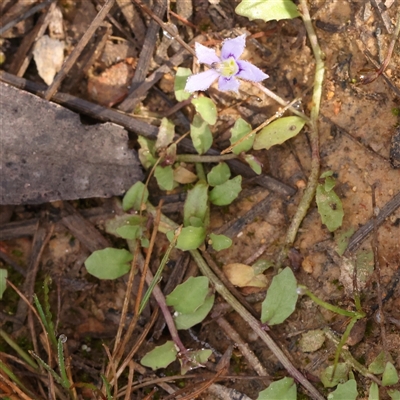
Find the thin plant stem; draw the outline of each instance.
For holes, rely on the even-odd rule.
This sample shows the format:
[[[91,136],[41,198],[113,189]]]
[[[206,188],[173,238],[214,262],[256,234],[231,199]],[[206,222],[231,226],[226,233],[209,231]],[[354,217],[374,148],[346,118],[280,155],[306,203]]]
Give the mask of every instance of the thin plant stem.
[[[172,339],[179,350],[184,355],[187,351],[180,338],[174,322],[170,312],[166,303],[165,297],[160,288],[158,284],[156,284],[153,289],[152,293],[163,314],[164,318]],[[147,270],[146,275],[146,283],[150,286],[154,278],[154,277],[150,270]],[[138,254],[138,263],[141,267],[140,266],[141,271],[144,263],[143,258],[139,252]],[[127,240],[128,246],[131,250],[132,243],[133,244],[131,240]],[[147,206],[154,210],[154,208],[147,202]],[[160,231],[162,231],[161,224],[159,226]],[[177,238],[177,234],[174,239],[175,241]],[[162,214],[161,218],[164,216]],[[163,231],[164,233],[167,231]]]
[[[238,140],[227,148],[222,151],[221,154],[225,154],[232,151],[233,148],[241,143],[247,139],[252,135],[256,133],[262,129],[276,119],[281,117],[284,113],[286,111],[292,107],[292,105],[296,103],[299,99],[297,98],[293,100],[288,104],[281,110],[265,121],[257,127]]]
[[[216,163],[237,158],[237,155],[233,154],[215,155],[207,155],[185,154],[181,154],[176,156],[176,161],[180,162],[193,163]]]
[[[319,144],[318,120],[322,93],[322,89],[324,74],[324,67],[323,54],[319,46],[316,34],[313,27],[306,0],[300,0],[300,10],[302,17],[311,45],[316,63],[312,101],[312,106],[310,115],[309,134],[311,149],[311,172],[304,193],[294,216],[288,229],[283,248],[278,258],[277,265],[277,269],[281,266],[288,253],[289,248],[293,245],[299,228],[307,212],[314,197],[318,182],[320,170]]]
[[[197,175],[199,180],[202,180],[207,181],[206,175],[202,163],[199,163],[199,162],[195,164],[196,174]]]
[[[149,246],[144,265],[142,272],[142,274],[137,292],[137,296],[135,304],[134,313],[135,315],[139,316],[143,310],[143,306],[142,297],[145,281],[146,273],[150,263],[151,257],[153,250],[158,230],[158,226],[160,222],[161,208],[163,204],[163,200],[161,200],[157,209],[158,210],[155,218],[153,226],[153,230],[150,241]]]
[[[122,332],[125,326],[126,316],[127,316],[130,298],[132,291],[133,283],[137,270],[136,266],[137,258],[137,254],[139,251],[139,245],[135,241],[136,245],[132,252],[133,254],[133,259],[131,263],[131,267],[126,291],[127,295],[125,297],[121,315],[121,317],[117,333],[114,347],[113,352],[113,362],[119,363],[123,349],[121,353],[121,342]],[[107,378],[110,371],[110,362],[105,375]]]
[[[312,399],[321,400],[325,399],[312,384],[298,371],[276,343],[273,340],[262,328],[260,322],[249,313],[244,307],[230,292],[207,264],[201,255],[198,250],[191,250],[190,253],[202,274],[208,278],[215,289],[233,309],[237,312],[268,347],[279,361],[293,378],[299,382],[309,393]],[[160,230],[165,233],[169,230],[177,228],[177,225],[170,219],[163,215],[161,218]],[[147,203],[147,211],[154,215],[156,210],[151,204]]]
[[[156,284],[161,280],[161,276],[165,266],[169,260],[169,256],[176,244],[177,239],[181,231],[182,227],[179,227],[176,231],[173,239],[168,247],[158,268],[155,274],[152,282],[149,286],[140,304],[140,308],[137,313],[140,315],[147,303],[151,295],[153,289]],[[155,227],[155,229],[158,229],[159,222]],[[146,273],[144,269],[143,274]],[[157,209],[162,210],[160,208]],[[161,210],[160,212],[161,215]]]
[[[365,317],[365,313],[361,310],[353,311],[344,310],[338,307],[324,301],[320,299],[304,286],[303,285],[299,285],[299,287],[303,293],[310,297],[316,304],[324,308],[337,314],[352,318],[356,318],[356,320]]]
[[[340,355],[354,370],[359,372],[365,377],[370,379],[382,387],[382,382],[378,378],[368,371],[368,369],[354,358],[349,350],[344,347],[341,351]],[[338,347],[340,343],[340,338],[328,327],[323,328],[324,332],[328,339],[330,339]]]
[[[251,82],[253,85],[269,97],[271,98],[281,105],[286,107],[288,104],[288,102],[270,90],[260,83],[258,82]],[[309,118],[302,112],[298,110],[291,105],[288,108],[292,113],[300,117],[305,120],[308,124],[311,123],[310,118]]]
[[[125,358],[121,363],[116,373],[116,376],[112,379],[118,379],[124,371],[127,365],[131,362],[133,357],[143,342],[156,321],[157,318],[159,314],[158,310],[160,309],[156,308],[153,313],[148,323],[141,334],[137,339],[134,344]],[[111,385],[113,382],[113,380],[111,380]]]
[[[30,356],[30,355],[21,348],[4,330],[0,329],[0,336],[6,341],[8,345],[14,349],[23,360],[33,368],[36,370],[38,369],[38,365],[37,364]]]

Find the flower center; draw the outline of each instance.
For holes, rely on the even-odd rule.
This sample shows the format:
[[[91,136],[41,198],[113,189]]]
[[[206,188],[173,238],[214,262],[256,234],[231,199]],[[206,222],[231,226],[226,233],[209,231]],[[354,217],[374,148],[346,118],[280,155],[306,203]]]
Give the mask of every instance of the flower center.
[[[219,69],[219,73],[224,77],[231,77],[235,75],[239,70],[239,68],[234,57],[230,57],[226,60],[225,60],[220,64]]]

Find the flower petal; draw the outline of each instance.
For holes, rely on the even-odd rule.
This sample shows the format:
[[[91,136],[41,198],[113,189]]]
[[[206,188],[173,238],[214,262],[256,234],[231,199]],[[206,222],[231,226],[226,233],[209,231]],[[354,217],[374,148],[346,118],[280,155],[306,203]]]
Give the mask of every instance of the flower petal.
[[[195,44],[195,51],[199,62],[202,63],[210,65],[215,62],[219,63],[221,61],[219,57],[216,54],[215,50],[204,46],[197,42]]]
[[[245,47],[246,34],[237,37],[233,39],[227,39],[223,42],[221,50],[221,60],[225,60],[232,56],[236,59],[238,59],[243,52]]]
[[[238,60],[237,63],[239,67],[239,71],[236,75],[236,77],[250,81],[255,82],[259,82],[269,77],[269,76],[257,67],[250,63],[250,62],[242,60]]]
[[[227,78],[222,76],[219,79],[218,83],[218,87],[220,91],[231,91],[238,92],[239,86],[240,86],[240,82],[234,77]]]
[[[220,75],[217,71],[211,69],[204,72],[190,76],[186,82],[185,91],[189,92],[202,91],[208,89],[211,85]]]

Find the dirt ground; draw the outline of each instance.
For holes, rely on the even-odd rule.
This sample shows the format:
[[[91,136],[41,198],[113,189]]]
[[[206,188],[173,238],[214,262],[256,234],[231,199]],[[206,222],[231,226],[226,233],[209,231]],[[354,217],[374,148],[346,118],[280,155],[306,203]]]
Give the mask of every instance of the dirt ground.
[[[323,300],[349,310],[354,310],[354,275],[348,264],[355,259],[359,272],[357,283],[366,317],[361,321],[359,331],[352,333],[348,347],[355,359],[367,366],[383,350],[390,352],[395,367],[400,370],[400,182],[400,155],[394,151],[399,142],[400,78],[400,57],[398,41],[385,73],[369,84],[359,84],[363,70],[375,68],[368,57],[380,63],[387,54],[400,5],[398,1],[378,1],[310,0],[309,7],[319,43],[325,56],[325,75],[319,122],[321,171],[333,171],[336,182],[335,190],[344,205],[343,225],[333,234],[322,224],[314,201],[302,224],[294,245],[298,260],[289,262],[298,280]],[[65,334],[75,382],[87,382],[99,387],[107,360],[103,344],[112,348],[126,294],[127,276],[111,281],[101,281],[88,274],[83,263],[99,242],[91,250],[65,220],[66,205],[61,200],[46,204],[1,206],[0,249],[0,267],[8,270],[9,280],[23,291],[28,289],[25,277],[30,268],[38,269],[31,287],[42,297],[45,275],[51,276],[50,301],[57,334]],[[171,13],[168,17],[188,44],[193,37],[199,37],[204,45],[218,47],[223,39],[245,32],[249,35],[243,59],[249,60],[271,76],[263,84],[287,101],[301,97],[298,108],[309,114],[315,64],[302,20],[251,21],[234,13],[238,0],[175,0],[168,7],[192,23],[186,25]],[[294,195],[288,196],[261,185],[253,178],[244,178],[242,193],[230,206],[212,207],[210,230],[230,236],[234,242],[231,248],[209,254],[218,266],[234,263],[252,264],[255,254],[271,261],[276,260],[290,222],[301,198],[311,167],[310,144],[307,129],[283,145],[252,152],[263,164],[263,173],[297,190]],[[130,19],[121,10],[122,1],[117,1],[109,15],[62,83],[59,91],[117,110],[126,98],[140,58],[151,19],[136,8]],[[233,345],[213,316],[222,313],[258,358],[268,373],[268,377],[260,378],[246,361],[238,347],[234,347],[226,379],[222,378],[198,398],[239,398],[227,389],[234,389],[252,399],[272,381],[288,375],[286,371],[240,316],[226,308],[218,296],[213,311],[202,324],[181,333],[186,348],[210,348],[214,353],[205,367],[190,372],[210,379],[223,354]],[[336,345],[327,339],[316,351],[304,351],[300,343],[302,335],[311,330],[329,328],[338,333],[344,333],[348,319],[322,309],[305,296],[299,299],[295,312],[283,323],[271,328],[271,334],[293,363],[326,398],[328,393],[319,380],[322,370],[333,363]],[[238,95],[219,92],[214,84],[207,92],[218,106],[218,123],[213,127],[214,149],[221,151],[229,145],[229,129],[240,116],[256,127],[280,109],[279,105],[245,81]],[[176,103],[173,91],[174,73],[173,69],[163,72],[161,79],[134,100],[133,114],[141,121],[157,126]],[[32,340],[32,328],[40,336],[40,327],[22,311],[23,304],[11,288],[7,288],[0,305],[1,328],[25,348],[39,350],[44,355],[40,337]],[[58,4],[63,17],[65,52],[70,53],[96,16],[99,1],[60,0]],[[96,227],[105,242],[120,247],[125,245],[104,232],[104,222],[115,214],[117,199],[92,198],[69,201],[85,221]],[[33,34],[39,15],[34,15],[5,32],[0,43],[5,60],[0,68],[16,76],[15,58],[26,37]],[[135,389],[130,399],[167,398],[166,388],[158,387],[158,393],[148,397],[156,378],[181,374],[176,361],[166,369],[153,372],[136,364],[134,384],[150,380],[149,386]],[[166,201],[162,212],[181,224],[183,201],[178,195],[186,192],[183,186],[170,193],[161,192],[151,181],[150,198],[155,206],[162,196]],[[11,364],[14,371],[40,398],[44,398],[45,382],[4,355],[16,353],[0,338],[0,360]],[[147,77],[181,49],[157,30],[154,55],[143,73]],[[193,260],[175,248],[165,270],[161,287],[175,268],[186,266],[185,278],[199,273]],[[388,212],[376,228],[378,259],[374,260],[373,232],[357,241],[355,235],[374,220],[373,191],[378,212]],[[170,338],[166,329],[154,339],[155,329],[149,333],[134,357],[136,363],[152,348]],[[185,133],[192,109],[188,105],[170,115],[179,134]],[[155,271],[168,245],[167,239],[159,233],[149,266]],[[149,322],[155,306],[152,302],[140,319],[129,346],[133,346]],[[259,313],[265,292],[245,289],[240,292]],[[359,399],[367,399],[371,380],[355,372]],[[43,83],[32,59],[22,76],[32,82]],[[380,278],[385,320],[382,325],[377,316],[379,297],[377,282]],[[196,379],[180,377],[168,385],[175,390]],[[189,56],[179,63],[196,71],[199,64]],[[131,148],[137,149],[137,130],[129,130]],[[344,237],[350,242],[348,250],[340,255],[337,250]],[[78,398],[101,398],[80,388]],[[97,120],[82,116],[83,123],[92,124]],[[298,385],[299,398],[309,398]],[[214,393],[224,385],[225,397]],[[127,318],[132,318],[135,295]],[[381,390],[381,399],[389,399],[385,390]],[[10,395],[5,386],[0,386],[0,392]],[[23,1],[8,0],[9,7]],[[119,387],[126,385],[128,377],[124,376]],[[271,280],[274,272],[268,269],[266,276]],[[250,212],[257,205],[260,211],[254,215]]]

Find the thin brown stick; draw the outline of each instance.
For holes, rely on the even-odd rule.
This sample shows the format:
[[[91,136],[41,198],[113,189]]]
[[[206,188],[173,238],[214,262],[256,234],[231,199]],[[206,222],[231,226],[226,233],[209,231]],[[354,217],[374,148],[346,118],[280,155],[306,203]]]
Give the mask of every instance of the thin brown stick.
[[[32,57],[32,49],[33,45],[37,40],[43,36],[49,24],[52,13],[57,6],[57,2],[52,2],[49,7],[46,13],[41,15],[33,29],[24,37],[8,69],[9,72],[14,74],[18,76],[23,76],[27,68]]]
[[[48,364],[51,365],[52,357],[51,347],[49,339],[47,334],[46,333],[46,329],[37,311],[36,310],[24,295],[11,281],[7,279],[6,281],[8,285],[12,287],[15,292],[20,296],[37,318],[41,326],[42,330],[45,334],[44,335],[45,346],[48,356]],[[52,375],[48,373],[49,384],[50,390],[53,394],[54,392],[54,383]]]
[[[123,362],[122,362],[117,371],[114,379],[118,379],[126,368],[126,366],[133,362],[132,359],[146,338],[154,324],[157,319],[159,313],[157,307],[153,312],[149,322],[148,322],[140,336],[137,339]],[[113,381],[109,382],[112,383]]]
[[[103,344],[104,349],[107,355],[109,361],[108,363],[108,367],[110,367],[114,377],[116,376],[116,362],[113,358],[109,349],[106,345]],[[116,378],[114,381],[114,398],[117,398],[118,390],[118,381]],[[105,388],[103,384],[103,392],[105,395]],[[106,379],[108,379],[107,375],[106,374]]]
[[[357,250],[366,237],[372,232],[374,228],[374,223],[378,227],[395,211],[400,207],[400,190],[393,198],[382,207],[378,215],[372,218],[353,234],[349,240],[348,246],[344,254],[347,258],[348,257]]]
[[[140,253],[139,245],[136,240],[135,245],[133,252],[133,259],[131,264],[131,268],[128,280],[127,288],[122,311],[119,325],[115,341],[113,352],[113,358],[114,362],[118,363],[121,356],[121,340],[122,332],[125,326],[126,318],[127,314],[132,291],[133,283],[137,270],[137,262],[139,251]],[[108,368],[108,373],[105,375],[108,376],[109,370]]]
[[[157,210],[156,217],[154,221],[153,228],[148,250],[146,256],[145,262],[143,267],[142,274],[137,294],[134,311],[135,315],[138,315],[139,313],[140,304],[142,299],[143,290],[146,278],[146,274],[150,263],[151,257],[153,251],[156,238],[158,231],[158,227],[160,222],[161,214],[161,209],[163,204],[163,200],[160,200]]]
[[[198,27],[189,21],[185,18],[184,18],[178,14],[170,10],[169,9],[169,14],[176,18],[177,19],[185,25],[192,28],[197,31],[198,29]]]
[[[20,7],[19,4],[22,4],[22,8],[26,6],[22,3],[24,2],[17,3],[14,9],[16,13],[15,14],[12,18],[14,18],[8,22],[5,21],[5,24],[1,23],[0,24],[0,35],[12,28],[14,26],[21,21],[25,20],[26,19],[48,6],[51,2],[56,1],[54,0],[48,0],[36,5],[25,12],[20,12],[24,10],[18,9],[16,8]]]
[[[37,273],[38,273],[40,262],[43,252],[52,234],[54,228],[54,224],[48,225],[46,221],[41,220],[33,239],[32,248],[32,252],[29,264],[25,281],[23,286],[23,290],[29,300],[32,301],[32,297],[34,293],[34,287]],[[18,307],[15,316],[20,319],[22,325],[27,315],[28,309],[27,304],[21,299],[18,304]],[[32,337],[37,337],[33,333]]]
[[[195,57],[197,57],[195,51],[188,45],[186,43],[179,35],[178,33],[167,24],[162,21],[156,14],[143,3],[139,0],[132,0],[144,11],[155,21],[159,24],[161,28],[165,31],[174,39],[184,48]]]
[[[248,344],[243,340],[239,334],[229,322],[223,317],[220,317],[215,319],[215,320],[225,333],[232,341],[242,354],[246,360],[249,366],[253,368],[259,376],[263,376],[268,377],[268,373],[254,353],[250,348]]]
[[[3,381],[13,392],[18,394],[19,395],[21,400],[33,400],[30,396],[26,395],[18,386],[4,375],[2,374],[0,374],[0,381]]]
[[[89,27],[86,31],[77,45],[68,57],[52,83],[48,88],[45,93],[44,97],[46,100],[50,100],[57,90],[66,76],[93,35],[98,27],[99,27],[114,4],[116,0],[106,0],[106,2],[102,8],[94,19]]]
[[[372,199],[373,221],[373,230],[372,243],[374,258],[374,266],[376,277],[377,288],[378,312],[382,343],[383,350],[386,358],[388,354],[387,349],[386,331],[385,322],[385,316],[383,310],[382,294],[381,279],[381,273],[379,257],[378,242],[378,227],[377,223],[376,218],[379,213],[376,204],[376,185],[372,185]]]
[[[156,39],[159,29],[159,25],[152,19],[147,30],[146,35],[139,58],[135,73],[131,83],[131,89],[129,94],[125,100],[119,105],[119,109],[125,112],[131,112],[135,107],[138,100],[136,96],[135,91],[140,84],[140,83],[144,81],[149,69],[151,60],[156,43]],[[167,8],[167,0],[158,0],[154,7],[154,14],[162,18]]]
[[[181,400],[189,400],[194,399],[202,393],[208,388],[216,381],[218,380],[221,375],[225,372],[225,368],[223,368],[214,375],[211,379],[207,381],[197,389],[185,396],[181,397],[178,398]],[[179,390],[173,394],[166,397],[162,400],[170,400],[175,398],[180,394],[186,392],[190,389],[190,387],[188,388],[184,388]]]
[[[200,252],[204,258],[209,266],[212,270],[218,277],[223,283],[230,292],[241,304],[253,317],[259,319],[259,313],[249,304],[236,287],[232,285],[221,270],[216,264],[210,255],[210,254],[205,251]]]
[[[134,366],[132,361],[130,361],[128,365],[129,367],[128,381],[127,388],[125,396],[125,400],[130,400],[131,398],[132,387],[134,374],[135,370]]]
[[[71,368],[71,358],[69,352],[68,345],[65,343],[63,343],[64,356],[65,360],[65,367],[68,379],[68,380],[71,384],[70,391],[71,389],[72,393],[73,399],[78,399],[78,395],[76,389],[76,387],[74,383],[73,376]]]

